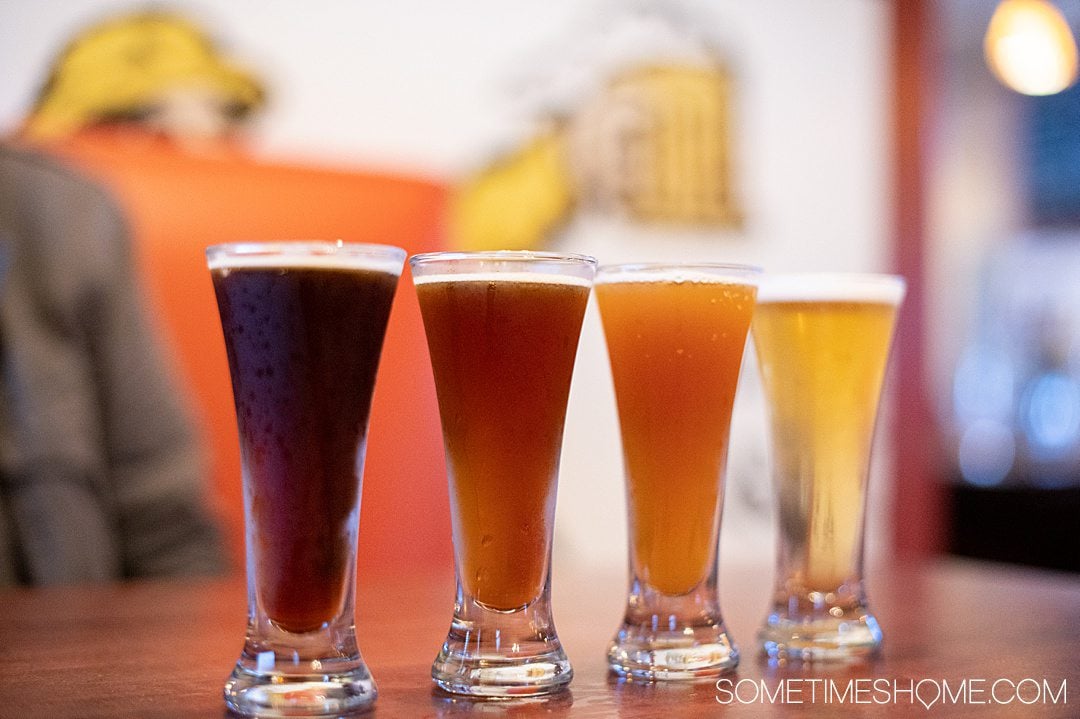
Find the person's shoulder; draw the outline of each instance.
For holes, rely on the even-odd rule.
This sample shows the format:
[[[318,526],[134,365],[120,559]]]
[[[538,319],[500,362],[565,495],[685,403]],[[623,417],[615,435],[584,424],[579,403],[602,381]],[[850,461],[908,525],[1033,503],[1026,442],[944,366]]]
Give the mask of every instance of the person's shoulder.
[[[40,149],[5,141],[0,143],[0,179],[6,187],[5,192],[18,192],[39,200],[45,197],[78,197],[108,205],[114,204],[112,198],[100,183],[74,168],[60,158]]]
[[[111,283],[120,268],[130,261],[129,226],[124,212],[107,187],[58,156],[35,147],[27,147],[0,142],[0,231],[19,271],[31,273],[43,293],[54,295],[59,306],[71,306],[82,301],[90,290],[95,292]]]

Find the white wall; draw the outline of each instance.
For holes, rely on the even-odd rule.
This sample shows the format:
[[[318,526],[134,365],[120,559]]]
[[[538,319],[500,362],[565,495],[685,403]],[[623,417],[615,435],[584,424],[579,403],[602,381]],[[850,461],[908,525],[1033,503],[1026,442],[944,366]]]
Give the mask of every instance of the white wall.
[[[254,0],[204,0],[201,4],[175,3],[213,27],[226,46],[266,75],[274,98],[256,133],[259,152],[323,162],[391,167],[447,178],[484,158],[506,134],[513,97],[508,89],[529,63],[543,62],[544,49],[569,44],[600,5],[571,0],[432,2],[413,0],[378,3],[313,0],[301,3]],[[736,184],[748,221],[744,232],[719,236],[674,234],[629,238],[627,229],[581,221],[576,227],[579,249],[597,251],[606,262],[637,257],[750,261],[774,269],[886,270],[889,233],[888,157],[889,47],[888,4],[877,0],[716,0],[684,5],[706,35],[717,38],[736,71]],[[593,307],[587,321],[568,424],[558,520],[557,562],[624,563],[626,535],[617,430],[599,323]],[[111,0],[0,0],[0,63],[6,78],[0,89],[0,132],[16,127],[60,42],[85,22],[131,3]],[[749,498],[767,496],[767,476],[761,463],[763,424],[752,397],[737,410],[736,442],[721,561],[771,565],[772,531],[767,510],[751,508]],[[883,534],[887,490],[879,475],[873,532]]]
[[[537,51],[565,42],[605,4],[557,0],[543,2],[479,0],[450,4],[421,0],[376,3],[312,0],[301,5],[272,0],[206,0],[173,4],[211,28],[227,49],[267,76],[274,100],[257,134],[259,147],[269,152],[331,160],[384,164],[446,174],[473,162],[499,134],[511,97],[507,85],[519,76],[523,62],[536,62]],[[875,0],[718,0],[688,4],[696,18],[716,26],[702,31],[725,39],[740,71],[745,197],[763,232],[780,244],[818,230],[853,250],[855,267],[876,254],[859,225],[878,224],[882,201],[852,202],[856,198],[880,195],[880,162],[886,50],[885,8]],[[41,82],[49,60],[71,33],[93,20],[139,5],[125,0],[0,0],[0,65],[6,72],[0,91],[0,132],[16,127]],[[841,245],[833,255],[848,257]]]
[[[550,37],[578,17],[578,4],[570,0],[539,2],[480,0],[451,4],[420,0],[370,3],[341,0],[312,0],[300,3],[277,0],[180,0],[162,5],[180,10],[209,28],[231,53],[267,78],[273,101],[256,135],[258,148],[267,152],[329,161],[386,165],[442,175],[469,161],[491,135],[503,100],[498,85],[534,38]],[[5,68],[5,81],[0,90],[0,131],[12,128],[20,120],[43,78],[44,68],[63,42],[86,23],[147,4],[123,0],[0,0],[0,67]]]

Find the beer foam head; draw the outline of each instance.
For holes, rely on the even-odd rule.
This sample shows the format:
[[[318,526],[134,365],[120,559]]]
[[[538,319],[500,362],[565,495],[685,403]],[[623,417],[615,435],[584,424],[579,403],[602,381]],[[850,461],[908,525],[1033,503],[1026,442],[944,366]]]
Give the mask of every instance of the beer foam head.
[[[906,284],[903,278],[897,275],[842,273],[807,273],[803,274],[789,274],[767,275],[760,282],[757,303],[778,302],[867,302],[883,304],[899,305],[905,295]]]
[[[267,242],[239,243],[213,246],[206,249],[209,269],[274,268],[357,269],[400,275],[406,254],[405,250],[387,245],[345,243],[341,241],[300,241],[296,242]]]
[[[505,282],[535,284],[548,284],[577,286],[589,288],[593,283],[587,278],[569,275],[521,271],[500,271],[498,272],[478,272],[456,273],[451,272],[426,274],[419,275],[414,272],[413,279],[415,285],[454,282]]]
[[[415,285],[442,282],[506,282],[554,284],[591,287],[596,265],[596,259],[586,255],[518,250],[498,250],[473,252],[437,252],[415,255],[409,259]]]
[[[755,285],[759,282],[760,268],[747,265],[723,264],[626,264],[602,266],[597,275],[596,284],[630,283],[710,283],[744,285]]]

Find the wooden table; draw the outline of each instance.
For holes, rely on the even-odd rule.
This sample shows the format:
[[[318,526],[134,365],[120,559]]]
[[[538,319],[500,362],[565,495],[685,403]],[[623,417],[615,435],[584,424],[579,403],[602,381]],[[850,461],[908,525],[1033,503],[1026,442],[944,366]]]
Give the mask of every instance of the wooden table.
[[[429,666],[449,624],[452,596],[452,574],[361,577],[358,597],[360,646],[380,688],[374,717],[515,717],[854,716],[1080,716],[1080,579],[1074,576],[944,559],[924,566],[871,570],[869,584],[871,602],[886,634],[885,656],[874,664],[850,667],[771,667],[752,652],[753,633],[764,613],[770,573],[767,568],[722,571],[721,592],[727,621],[745,655],[729,687],[741,689],[740,699],[731,699],[710,682],[659,685],[620,683],[605,673],[604,648],[620,617],[623,576],[554,567],[554,612],[558,630],[577,673],[569,691],[548,699],[517,702],[475,702],[452,698],[431,689]],[[0,717],[6,719],[84,717],[224,717],[220,688],[241,647],[245,621],[244,582],[237,577],[215,582],[147,582],[108,586],[0,591]],[[901,687],[930,679],[919,695],[930,701],[942,679],[955,686],[962,680],[985,680],[985,693],[966,698],[987,700],[992,681],[1003,678],[1016,682],[1030,677],[1057,690],[1065,680],[1067,693],[1052,704],[994,706],[933,703],[928,710],[901,694],[885,704],[826,703],[818,694],[810,704],[811,679],[831,679],[841,691],[851,679],[896,681]],[[789,704],[749,701],[763,680],[770,689],[786,682]],[[1021,694],[1029,700],[1036,692],[1029,684]],[[860,695],[871,702],[885,695]]]

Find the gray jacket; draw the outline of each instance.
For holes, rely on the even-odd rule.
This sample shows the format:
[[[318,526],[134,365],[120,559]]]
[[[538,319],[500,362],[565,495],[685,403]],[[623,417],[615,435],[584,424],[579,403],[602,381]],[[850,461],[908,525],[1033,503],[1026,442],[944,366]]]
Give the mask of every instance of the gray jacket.
[[[157,339],[148,325],[145,301],[136,287],[127,227],[117,206],[101,188],[45,156],[0,144],[0,585],[18,583],[42,584],[217,572],[224,567],[219,534],[202,505],[201,463],[193,432],[163,363]]]

